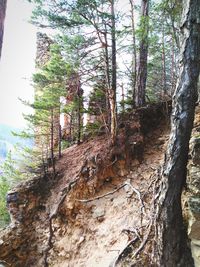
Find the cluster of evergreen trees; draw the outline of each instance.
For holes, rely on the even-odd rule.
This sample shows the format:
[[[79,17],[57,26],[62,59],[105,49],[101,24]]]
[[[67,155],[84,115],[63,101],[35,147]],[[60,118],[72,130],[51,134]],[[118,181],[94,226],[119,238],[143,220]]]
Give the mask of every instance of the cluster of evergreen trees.
[[[51,61],[51,68],[55,68],[55,64],[59,65],[59,60],[66,62],[61,64],[57,70],[57,75],[61,80],[66,82],[70,77],[66,72],[66,64],[71,72],[75,72],[79,80],[79,85],[81,89],[88,90],[97,90],[94,88],[101,88],[106,97],[106,102],[104,107],[99,107],[99,110],[106,108],[106,124],[110,130],[112,142],[115,142],[117,131],[117,112],[130,107],[132,108],[145,105],[146,102],[160,100],[164,100],[171,97],[174,91],[176,82],[177,54],[179,46],[178,35],[178,22],[180,21],[181,5],[175,0],[155,1],[143,0],[139,3],[132,0],[127,1],[103,0],[50,1],[46,0],[40,1],[32,0],[35,4],[35,10],[33,13],[32,22],[44,28],[49,27],[55,29],[58,34],[55,38],[56,42],[59,46],[59,55],[53,60],[53,54]],[[56,97],[63,96],[67,94],[65,89],[60,91],[54,87],[52,95],[55,101]],[[36,82],[43,86],[46,82],[43,77],[37,76]],[[50,75],[47,81],[55,84],[54,77]]]
[[[55,155],[61,156],[62,144],[76,140],[79,144],[84,133],[83,124],[83,113],[96,116],[96,120],[86,126],[85,130],[103,127],[111,134],[111,142],[115,144],[117,133],[117,118],[119,113],[142,106],[151,101],[157,101],[169,99],[175,90],[177,67],[177,56],[179,48],[178,31],[178,24],[180,20],[181,6],[176,0],[152,1],[146,0],[137,1],[131,0],[127,1],[105,0],[74,0],[66,1],[58,0],[54,1],[46,0],[29,0],[35,3],[35,9],[33,13],[32,22],[43,28],[50,28],[55,31],[54,41],[51,46],[49,60],[39,67],[33,77],[35,92],[35,99],[33,104],[24,102],[34,109],[33,114],[24,116],[30,125],[28,131],[21,133],[21,137],[34,138],[36,146],[32,149],[24,149],[24,153],[29,160],[21,168],[21,173],[35,171],[40,166],[45,174],[51,165],[55,175]],[[62,132],[60,120],[61,115],[67,116],[69,127],[67,136]],[[82,97],[90,92],[89,98],[87,100]],[[87,101],[87,106],[83,103]]]

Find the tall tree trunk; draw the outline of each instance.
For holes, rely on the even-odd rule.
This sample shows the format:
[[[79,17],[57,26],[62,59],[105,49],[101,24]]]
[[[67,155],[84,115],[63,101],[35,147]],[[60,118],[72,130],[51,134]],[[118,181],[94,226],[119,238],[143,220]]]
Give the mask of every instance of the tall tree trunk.
[[[4,23],[6,12],[7,0],[0,0],[0,58],[1,56],[2,47],[3,41],[4,27]]]
[[[135,28],[135,24],[134,7],[134,0],[130,0],[131,10],[131,18],[132,36],[132,45],[133,49],[132,58],[132,69],[131,73],[132,83],[132,107],[135,108],[135,102],[136,90],[137,72],[137,56],[136,45]]]
[[[111,21],[112,27],[111,31],[112,47],[112,79],[111,86],[110,99],[111,117],[111,138],[112,144],[114,144],[116,140],[117,130],[117,115],[116,96],[116,89],[117,81],[116,71],[117,67],[116,62],[116,38],[115,33],[116,35],[115,17],[114,4],[115,0],[111,0]]]
[[[77,76],[77,89],[78,105],[78,132],[77,143],[79,146],[81,139],[81,94],[80,79],[78,74]]]
[[[125,98],[124,89],[124,85],[122,82],[121,87],[122,91],[121,92],[121,101],[122,113],[126,112],[125,111]]]
[[[106,23],[105,25],[104,42],[105,42],[104,51],[104,57],[105,71],[106,85],[107,83],[106,90],[106,107],[107,111],[109,111],[110,111],[110,92],[111,88],[110,77],[110,73],[109,58],[108,47],[107,30]],[[111,117],[110,112],[107,113],[110,115],[108,115],[107,120],[108,125],[110,125],[111,119]]]
[[[137,79],[137,87],[136,102],[136,106],[141,106],[145,105],[146,84],[147,76],[147,68],[148,48],[148,43],[149,23],[149,15],[148,17],[149,9],[149,0],[142,0],[141,9],[141,16],[140,20],[141,34],[140,47],[138,68]]]
[[[51,156],[51,160],[53,171],[54,176],[55,174],[55,167],[54,152],[54,111],[52,107],[51,112],[51,133],[50,146]]]
[[[58,155],[60,159],[62,155],[62,143],[61,145],[62,139],[62,133],[61,126],[59,123],[59,125],[58,128],[59,126],[58,133]]]
[[[166,96],[167,92],[166,75],[166,62],[165,47],[165,34],[164,25],[163,23],[162,34],[162,70],[163,74],[162,77],[163,75],[162,79],[163,93],[163,100]]]
[[[175,87],[175,72],[174,74],[175,70],[175,53],[174,48],[175,50],[174,45],[174,38],[172,35],[171,43],[172,47],[171,54],[171,97],[174,93]]]
[[[181,54],[182,56],[180,63],[180,72],[176,90],[173,99],[173,106],[171,132],[169,143],[167,150],[162,173],[162,185],[160,189],[160,202],[161,209],[158,218],[159,248],[159,266],[166,267],[188,266],[189,267],[193,266],[193,262],[190,251],[187,246],[187,234],[184,228],[183,221],[181,203],[181,193],[186,181],[186,170],[188,158],[189,142],[193,125],[195,106],[197,99],[197,85],[200,68],[200,0],[185,0],[183,3],[183,22],[181,27],[181,31],[183,35]]]

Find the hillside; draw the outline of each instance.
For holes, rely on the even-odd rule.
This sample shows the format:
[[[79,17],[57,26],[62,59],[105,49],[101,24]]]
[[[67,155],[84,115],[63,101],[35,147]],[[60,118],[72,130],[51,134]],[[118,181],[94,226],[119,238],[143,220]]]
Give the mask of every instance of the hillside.
[[[131,260],[127,256],[132,254],[132,244],[136,254],[140,256],[140,250],[146,247],[142,257],[134,257],[139,267],[144,261],[147,266],[151,266],[152,255],[151,246],[151,239],[147,240],[151,226],[152,207],[151,202],[155,185],[157,172],[163,158],[165,146],[168,136],[168,121],[164,105],[143,108],[133,113],[127,114],[120,126],[120,130],[116,146],[112,147],[108,136],[98,136],[79,145],[75,145],[65,150],[61,159],[56,164],[57,174],[56,178],[49,177],[39,177],[26,182],[9,192],[7,200],[12,221],[11,226],[3,231],[0,238],[0,259],[14,266],[59,266],[97,267],[104,266],[131,266],[125,264]]]

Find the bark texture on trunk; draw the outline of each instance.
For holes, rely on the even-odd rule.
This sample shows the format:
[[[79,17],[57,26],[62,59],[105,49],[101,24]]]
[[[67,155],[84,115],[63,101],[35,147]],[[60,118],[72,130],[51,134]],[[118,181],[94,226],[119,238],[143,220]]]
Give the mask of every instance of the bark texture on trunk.
[[[179,78],[173,100],[173,109],[172,116],[171,133],[162,173],[162,185],[160,189],[160,199],[161,210],[158,217],[159,255],[158,266],[169,267],[186,266],[190,267],[193,266],[193,261],[190,250],[187,245],[187,233],[184,228],[181,203],[181,193],[186,181],[186,176],[189,146],[189,142],[193,125],[195,106],[197,99],[197,85],[200,68],[200,0],[185,0],[183,3],[183,19],[181,28],[182,36],[182,43]]]
[[[7,0],[0,0],[0,58],[1,56],[2,47],[3,41],[4,27],[4,23],[6,11]]]
[[[141,106],[145,105],[145,100],[147,73],[147,68],[148,48],[148,42],[149,22],[149,15],[148,17],[149,9],[149,0],[142,0],[141,13],[141,20],[140,18],[142,30],[142,34],[140,42],[139,62],[138,68],[137,79],[137,83],[136,102],[136,106],[140,107]]]

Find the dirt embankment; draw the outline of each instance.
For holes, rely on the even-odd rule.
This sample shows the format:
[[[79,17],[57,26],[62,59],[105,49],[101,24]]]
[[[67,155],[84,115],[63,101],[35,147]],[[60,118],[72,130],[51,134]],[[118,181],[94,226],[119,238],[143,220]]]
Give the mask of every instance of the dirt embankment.
[[[73,146],[64,151],[62,158],[57,164],[58,175],[55,179],[48,177],[38,178],[35,182],[38,186],[33,186],[34,182],[30,181],[10,192],[9,208],[12,215],[12,225],[0,234],[0,259],[14,267],[21,266],[34,267],[45,266],[93,267],[130,266],[130,257],[124,257],[131,254],[133,244],[136,248],[135,257],[131,259],[132,264],[138,257],[140,247],[144,241],[151,215],[150,203],[156,172],[163,158],[165,145],[168,137],[168,131],[165,107],[161,105],[139,110],[131,114],[127,114],[120,118],[118,139],[114,148],[110,145],[109,136],[100,136],[85,142],[79,146]],[[151,248],[147,246],[145,259],[140,259],[150,265],[152,261],[148,255]]]

